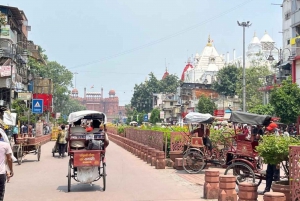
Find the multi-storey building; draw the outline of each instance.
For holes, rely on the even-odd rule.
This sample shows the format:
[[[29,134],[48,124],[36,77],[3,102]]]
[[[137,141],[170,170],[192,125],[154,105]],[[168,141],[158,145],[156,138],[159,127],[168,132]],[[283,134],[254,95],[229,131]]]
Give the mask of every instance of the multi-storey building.
[[[4,6],[0,6],[1,16],[5,19],[5,23],[1,25],[0,30],[0,96],[0,105],[9,105],[14,98],[18,97],[18,92],[28,91],[28,71],[29,69],[27,65],[28,58],[27,43],[28,31],[30,31],[30,26],[28,26],[28,21],[24,12],[14,7]]]
[[[109,97],[105,98],[104,97],[103,88],[101,88],[101,92],[87,92],[85,87],[84,89],[84,97],[79,97],[78,95],[78,91],[77,89],[73,89],[71,93],[71,97],[77,100],[83,105],[85,106],[87,110],[93,110],[103,112],[107,115],[107,119],[110,123],[117,119],[122,120],[125,116],[125,106],[119,106],[119,99],[116,95],[115,91],[110,89],[109,93]]]
[[[294,57],[292,68],[292,75],[293,81],[300,85],[300,1],[298,0],[294,0],[292,1],[291,2],[291,23],[292,33],[292,37],[290,41],[291,45],[292,53]]]

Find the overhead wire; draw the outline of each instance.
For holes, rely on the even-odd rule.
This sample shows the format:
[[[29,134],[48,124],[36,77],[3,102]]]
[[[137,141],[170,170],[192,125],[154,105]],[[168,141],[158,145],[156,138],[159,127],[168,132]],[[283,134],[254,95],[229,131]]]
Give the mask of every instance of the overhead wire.
[[[118,53],[108,56],[98,60],[83,64],[68,68],[70,69],[74,69],[80,67],[87,66],[95,63],[99,63],[114,58],[137,51],[162,42],[175,37],[182,34],[186,33],[186,32],[197,28],[202,25],[212,21],[225,15],[235,10],[248,4],[254,0],[247,0],[242,3],[235,6],[221,13],[196,24],[185,29],[169,35],[161,38],[159,39],[145,44],[128,50]]]

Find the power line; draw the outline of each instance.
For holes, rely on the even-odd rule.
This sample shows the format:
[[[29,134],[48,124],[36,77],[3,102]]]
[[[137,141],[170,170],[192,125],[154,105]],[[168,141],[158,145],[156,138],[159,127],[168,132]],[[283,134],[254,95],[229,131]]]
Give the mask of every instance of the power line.
[[[92,64],[101,62],[117,57],[133,52],[149,47],[167,40],[171,38],[173,38],[179,35],[183,34],[188,31],[195,29],[202,25],[221,17],[249,3],[254,0],[247,0],[242,3],[237,5],[232,8],[221,13],[213,17],[207,19],[203,21],[185,29],[159,39],[145,44],[128,50],[105,57],[97,61],[93,61],[88,63],[79,65],[69,68],[70,69],[74,69],[80,67],[86,66]]]

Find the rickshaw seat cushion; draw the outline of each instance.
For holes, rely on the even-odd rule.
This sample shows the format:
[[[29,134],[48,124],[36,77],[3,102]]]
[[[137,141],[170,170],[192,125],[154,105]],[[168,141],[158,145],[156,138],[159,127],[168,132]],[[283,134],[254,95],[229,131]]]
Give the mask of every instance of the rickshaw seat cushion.
[[[250,141],[237,141],[237,143],[236,154],[242,156],[250,157],[254,157],[258,154],[255,152],[254,153],[252,142]]]
[[[199,148],[204,146],[203,139],[202,137],[192,137],[191,140],[191,146],[194,147],[198,147]]]

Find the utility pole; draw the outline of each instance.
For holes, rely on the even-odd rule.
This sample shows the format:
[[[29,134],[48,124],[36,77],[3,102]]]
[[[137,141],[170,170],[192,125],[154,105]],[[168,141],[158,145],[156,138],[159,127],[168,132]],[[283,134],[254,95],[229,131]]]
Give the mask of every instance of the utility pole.
[[[238,26],[242,26],[243,28],[243,85],[242,83],[243,87],[243,112],[246,112],[246,90],[245,73],[245,29],[246,27],[250,27],[251,26],[250,21],[245,22],[241,22],[241,23],[238,21],[237,20]]]

